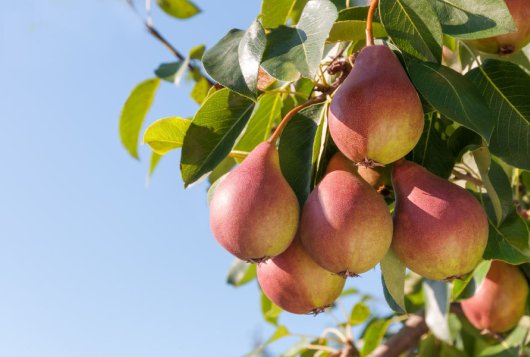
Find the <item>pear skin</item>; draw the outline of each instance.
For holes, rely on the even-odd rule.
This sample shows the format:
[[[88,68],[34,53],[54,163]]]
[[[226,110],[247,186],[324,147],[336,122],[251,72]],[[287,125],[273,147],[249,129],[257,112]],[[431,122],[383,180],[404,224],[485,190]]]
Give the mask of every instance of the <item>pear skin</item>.
[[[517,51],[518,51],[530,43],[530,0],[506,0],[506,4],[514,21],[517,31],[497,36],[482,39],[466,41],[473,47],[483,52],[500,55],[508,55]]]
[[[399,61],[391,50],[387,46],[376,45],[363,48],[356,58],[353,69],[333,96],[328,114],[328,120],[330,133],[339,150],[351,160],[355,162],[372,161],[382,164],[388,164],[401,158],[411,151],[420,139],[424,124],[424,116],[421,102],[416,91]]]
[[[356,174],[353,163],[339,152],[331,160],[328,166],[326,175],[311,193],[303,208],[299,230],[301,239],[304,246],[313,259],[321,266],[330,271],[343,276],[354,276],[367,271],[375,266],[385,255],[391,243],[392,235],[392,220],[387,206],[383,199],[372,187]]]
[[[435,280],[449,280],[462,277],[472,271],[481,260],[488,240],[488,220],[484,209],[475,197],[464,189],[431,173],[420,165],[403,159],[395,163],[392,172],[392,181],[396,198],[396,204],[394,212],[394,233],[392,245],[396,253],[407,267],[421,276]]]
[[[265,262],[258,264],[257,269],[257,277],[262,290],[269,299],[286,311],[297,314],[317,313],[328,307],[339,297],[345,283],[344,279],[320,267],[307,253],[297,237],[284,253]]]
[[[487,330],[491,332],[501,333],[510,330],[516,326],[521,318],[525,313],[526,303],[529,291],[528,283],[524,275],[516,266],[510,265],[500,261],[492,261],[491,267],[482,283],[477,289],[472,297],[461,302],[462,309],[469,322],[479,330]]]
[[[287,249],[294,238],[298,225],[300,208],[295,194],[281,172],[278,152],[274,144],[265,142],[258,145],[245,159],[240,165],[227,175],[215,190],[210,206],[210,223],[212,231],[217,241],[230,253],[242,260],[257,262],[278,255]]]

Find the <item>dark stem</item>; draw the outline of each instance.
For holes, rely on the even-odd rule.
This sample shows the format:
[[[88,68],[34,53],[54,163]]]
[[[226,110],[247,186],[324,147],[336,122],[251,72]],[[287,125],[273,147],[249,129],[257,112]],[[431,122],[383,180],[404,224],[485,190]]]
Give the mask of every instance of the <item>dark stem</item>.
[[[185,61],[185,56],[182,55],[159,31],[150,23],[144,19],[142,17],[139,13],[134,4],[132,0],[127,0],[128,5],[132,8],[135,13],[141,18],[144,25],[149,33],[164,45],[175,57],[181,61]],[[214,85],[215,83],[202,73],[201,69],[197,67],[191,63],[188,63],[187,67],[192,72],[198,69],[202,77],[203,77],[208,81],[210,85]]]

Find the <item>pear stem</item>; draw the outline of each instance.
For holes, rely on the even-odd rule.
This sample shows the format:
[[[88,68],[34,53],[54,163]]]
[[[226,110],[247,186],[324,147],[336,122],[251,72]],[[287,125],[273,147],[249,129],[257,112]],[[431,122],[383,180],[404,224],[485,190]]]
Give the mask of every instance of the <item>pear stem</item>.
[[[378,4],[378,0],[373,0],[370,6],[367,17],[366,26],[366,32],[365,30],[366,36],[366,46],[370,46],[374,45],[374,42],[372,29],[373,15],[374,17],[375,10]]]
[[[314,104],[324,102],[327,96],[325,95],[319,95],[321,96],[314,97],[300,105],[290,110],[282,120],[272,135],[267,141],[270,143],[274,143],[280,137],[281,133],[287,124],[298,112],[307,107]]]

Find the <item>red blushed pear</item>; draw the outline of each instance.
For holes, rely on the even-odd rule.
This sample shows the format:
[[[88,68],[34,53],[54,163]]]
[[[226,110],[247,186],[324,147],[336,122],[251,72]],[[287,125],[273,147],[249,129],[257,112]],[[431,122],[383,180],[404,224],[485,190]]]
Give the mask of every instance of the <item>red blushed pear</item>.
[[[370,164],[374,162],[382,164],[388,164],[401,158],[411,151],[420,139],[424,124],[424,115],[421,102],[417,93],[400,63],[394,54],[388,47],[380,45],[364,47],[356,58],[353,69],[334,95],[329,108],[328,119],[330,133],[339,150],[352,161]]]
[[[530,43],[530,0],[506,0],[506,4],[514,21],[517,30],[514,32],[487,38],[467,41],[470,45],[483,52],[501,55],[508,55],[521,49]]]
[[[421,166],[403,159],[395,163],[392,172],[392,181],[396,197],[396,204],[394,212],[394,232],[392,245],[396,253],[406,266],[416,273],[432,280],[449,280],[462,277],[472,271],[481,260],[488,240],[488,220],[483,208],[476,198],[464,189],[431,173]]]
[[[328,307],[339,297],[345,283],[344,279],[322,268],[311,258],[297,238],[284,253],[265,262],[258,264],[257,269],[257,277],[262,290],[269,299],[286,311],[297,314],[318,313]]]
[[[357,175],[353,163],[339,152],[331,160],[328,166],[326,174],[320,183],[314,189],[303,207],[299,230],[301,239],[304,246],[313,259],[321,266],[330,271],[343,276],[355,276],[372,268],[384,257],[391,243],[392,235],[392,222],[388,207],[381,196],[367,183]]]
[[[228,174],[215,190],[210,206],[210,225],[216,240],[228,251],[240,259],[247,261],[257,262],[278,255],[287,249],[293,240],[297,230],[299,218],[299,204],[295,194],[281,172],[278,152],[273,143],[265,142],[257,146],[238,167]]]
[[[491,332],[501,333],[510,330],[516,326],[525,312],[526,304],[529,291],[527,280],[521,271],[515,266],[504,263],[500,261],[493,261],[487,275],[472,297],[461,302],[462,309],[465,315],[472,325],[481,330],[487,330]]]

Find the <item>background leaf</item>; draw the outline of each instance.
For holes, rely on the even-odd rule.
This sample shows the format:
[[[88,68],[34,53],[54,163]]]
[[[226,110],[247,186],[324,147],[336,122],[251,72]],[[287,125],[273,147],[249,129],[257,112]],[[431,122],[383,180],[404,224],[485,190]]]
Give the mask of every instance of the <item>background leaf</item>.
[[[173,62],[169,63],[162,63],[155,71],[156,76],[161,79],[178,85],[183,76],[186,71],[189,61],[187,58],[186,60]]]
[[[301,76],[308,78],[314,78],[323,55],[325,41],[334,22],[337,17],[337,11],[334,5],[327,0],[310,0],[305,7],[296,27],[281,26],[271,31],[267,36],[267,44],[262,63],[263,68],[272,76],[280,80],[289,81],[297,80]]]
[[[211,95],[197,112],[190,125],[184,140],[181,158],[181,172],[185,187],[196,181],[216,167],[229,153],[235,141],[245,126],[255,105],[251,100],[225,88],[218,91]]]
[[[488,60],[480,67],[472,70],[465,75],[478,88],[488,104],[495,123],[495,129],[491,138],[490,149],[492,153],[511,165],[530,171],[530,76],[517,65],[505,61],[495,60]]]
[[[317,127],[317,123],[324,112],[324,104],[318,104],[303,109],[291,119],[284,129],[280,138],[279,147],[280,164],[283,174],[295,192],[302,207],[310,192],[313,143]]]
[[[187,0],[157,0],[157,4],[163,11],[172,16],[179,19],[186,19],[194,16],[202,11],[191,1]]]
[[[250,282],[255,279],[256,275],[256,264],[253,264],[245,262],[236,258],[231,265],[228,272],[227,281],[228,284],[238,287],[246,284]]]
[[[278,325],[278,319],[279,315],[284,311],[281,308],[276,305],[262,292],[261,295],[261,309],[263,317],[266,321],[274,325]]]
[[[192,120],[176,117],[158,119],[147,128],[144,134],[143,142],[149,145],[153,151],[160,155],[164,155],[171,150],[182,147],[186,132]]]
[[[119,129],[121,142],[132,157],[139,159],[138,152],[138,142],[141,129],[143,122],[154,99],[155,94],[160,82],[159,78],[153,78],[145,81],[136,86],[131,93],[126,101],[122,110],[119,122]]]
[[[397,256],[392,248],[390,248],[384,258],[380,263],[383,281],[386,289],[392,298],[393,302],[398,305],[402,312],[406,312],[404,293],[406,270],[406,266]]]
[[[360,41],[365,41],[365,35],[366,21],[362,20],[345,20],[343,21],[338,21],[334,23],[332,28],[331,28],[327,42],[351,41],[355,42]],[[377,22],[373,22],[373,27],[372,29],[374,38],[380,38],[387,37],[387,34],[384,28],[381,24]]]
[[[514,209],[511,184],[508,178],[500,166],[492,160],[489,151],[486,147],[482,147],[473,151],[473,155],[481,176],[481,179],[487,191],[492,207],[497,225],[500,225],[509,213]]]
[[[442,281],[437,281],[425,279],[423,283],[425,302],[425,321],[428,327],[437,338],[450,344],[452,344],[453,339],[449,328],[448,319],[450,300],[450,290],[448,284]]]
[[[494,259],[501,260],[508,263],[517,265],[523,263],[530,262],[529,233],[528,227],[522,218],[517,213],[512,212],[499,227],[490,222],[488,243],[484,255],[484,259]]]
[[[379,11],[384,28],[396,46],[402,51],[419,59],[434,62],[440,62],[442,53],[442,30],[436,14],[433,9],[429,0],[381,0],[379,4]]]
[[[150,161],[150,165],[148,173],[148,179],[153,175],[156,168],[162,156],[153,151],[151,154]]]
[[[361,352],[361,356],[366,356],[376,348],[381,342],[387,330],[390,325],[391,321],[390,319],[373,319],[367,326],[363,335],[363,346]]]
[[[512,19],[504,0],[473,1],[465,0],[434,0],[432,3],[435,10],[441,23],[444,33],[462,39],[474,39],[495,36],[516,30]]]
[[[451,150],[448,146],[446,131],[448,125],[447,120],[437,118],[431,113],[425,115],[425,121],[424,130],[417,145],[414,148],[410,155],[411,160],[425,167],[431,172],[443,178],[448,178],[452,171],[456,158]]]
[[[432,106],[450,119],[478,133],[488,142],[489,142],[494,126],[494,121],[484,99],[479,91],[468,79],[457,72],[447,67],[433,63],[421,62],[415,62],[409,64],[408,71],[414,84],[421,94]]]
[[[262,23],[265,28],[274,28],[286,24],[289,17],[293,9],[296,2],[295,0],[263,0],[261,8],[261,19]]]

